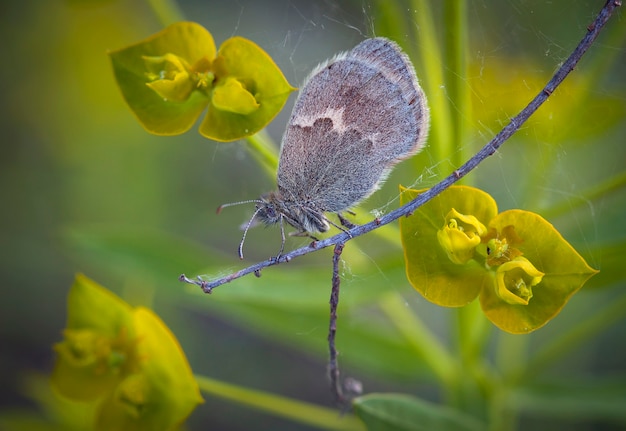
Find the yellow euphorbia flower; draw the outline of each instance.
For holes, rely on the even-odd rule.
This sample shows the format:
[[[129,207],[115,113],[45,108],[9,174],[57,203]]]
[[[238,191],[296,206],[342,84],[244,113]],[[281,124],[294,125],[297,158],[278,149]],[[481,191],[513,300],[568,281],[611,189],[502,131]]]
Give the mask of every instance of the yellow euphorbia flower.
[[[475,216],[462,214],[452,208],[446,217],[444,227],[437,232],[437,238],[441,247],[444,249],[449,259],[456,264],[464,264],[473,258],[476,247],[481,243],[481,236],[487,232],[486,228]]]
[[[78,275],[69,295],[67,328],[64,332],[65,339],[54,347],[58,354],[51,384],[61,395],[76,401],[99,403],[94,421],[96,431],[130,431],[139,429],[147,431],[169,430],[181,423],[202,400],[198,387],[184,354],[173,334],[153,312],[141,307],[133,308],[107,290],[83,276]]]
[[[518,257],[497,267],[496,276],[496,293],[500,299],[510,304],[517,305],[528,305],[529,302],[533,295],[532,288],[540,283],[545,274],[535,268],[532,263],[523,257]]]

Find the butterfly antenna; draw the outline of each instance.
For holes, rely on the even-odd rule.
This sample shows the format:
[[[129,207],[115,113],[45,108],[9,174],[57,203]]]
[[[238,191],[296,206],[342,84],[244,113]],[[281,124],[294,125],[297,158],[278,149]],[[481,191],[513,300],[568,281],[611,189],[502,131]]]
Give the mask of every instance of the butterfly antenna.
[[[248,200],[237,202],[223,204],[218,207],[216,211],[216,214],[220,214],[223,208],[242,204],[253,203],[260,203],[261,201],[257,199],[253,199],[255,200]]]
[[[243,247],[247,234],[247,233],[260,209],[261,208],[257,208],[248,222],[245,227],[241,241],[238,248],[238,254],[240,259],[243,260],[244,256],[243,255]],[[259,202],[257,201],[247,201],[250,202]],[[227,204],[230,205],[236,205],[234,204]],[[246,203],[244,202],[239,202],[242,203]]]

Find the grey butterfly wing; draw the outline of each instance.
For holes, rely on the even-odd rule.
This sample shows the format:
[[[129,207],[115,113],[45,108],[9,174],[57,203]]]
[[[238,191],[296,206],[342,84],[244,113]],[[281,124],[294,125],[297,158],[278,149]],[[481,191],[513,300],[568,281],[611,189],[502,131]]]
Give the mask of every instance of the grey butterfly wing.
[[[334,212],[345,210],[373,193],[395,163],[414,154],[421,149],[428,129],[428,111],[424,96],[417,82],[413,68],[407,58],[393,42],[382,38],[366,40],[350,51],[331,60],[314,71],[298,97],[283,140],[278,172],[278,187],[286,198],[311,205],[322,210]]]
[[[413,66],[408,57],[396,43],[384,38],[375,38],[366,40],[358,45],[349,53],[349,57],[357,59],[363,64],[368,65],[377,71],[376,80],[370,84],[370,87],[381,81],[381,74],[383,84],[372,98],[381,97],[378,100],[382,119],[371,118],[365,123],[368,133],[387,132],[378,140],[385,143],[381,147],[390,158],[402,160],[415,154],[421,150],[427,137],[430,123],[429,112],[425,96],[420,86]],[[370,90],[364,89],[365,94]]]

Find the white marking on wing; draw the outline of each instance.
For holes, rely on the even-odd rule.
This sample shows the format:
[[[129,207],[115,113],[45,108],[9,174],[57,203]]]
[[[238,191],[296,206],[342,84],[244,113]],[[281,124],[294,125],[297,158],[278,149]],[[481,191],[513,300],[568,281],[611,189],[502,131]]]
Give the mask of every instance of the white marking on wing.
[[[311,115],[299,115],[295,117],[292,122],[292,125],[303,127],[312,127],[316,120],[327,118],[331,120],[333,124],[333,130],[339,133],[343,133],[347,128],[343,120],[344,108],[331,108],[329,107],[322,113]]]

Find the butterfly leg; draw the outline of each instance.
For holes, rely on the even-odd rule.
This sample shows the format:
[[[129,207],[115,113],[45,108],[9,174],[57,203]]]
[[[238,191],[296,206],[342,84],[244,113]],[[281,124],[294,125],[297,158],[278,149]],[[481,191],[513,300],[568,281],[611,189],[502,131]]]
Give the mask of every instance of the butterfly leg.
[[[351,229],[355,227],[356,225],[351,222],[344,217],[341,213],[337,213],[338,218],[342,226],[347,227],[345,228]],[[355,213],[351,211],[346,211],[352,215],[356,215]]]
[[[278,262],[283,253],[286,240],[284,228],[283,218],[281,216],[279,222],[280,227],[281,237],[281,245],[278,254],[274,257],[270,258],[276,262]]]
[[[291,232],[289,235],[291,236],[300,237],[308,237],[314,240],[314,241],[318,241],[320,240],[316,237],[305,231],[299,231],[295,232]]]

